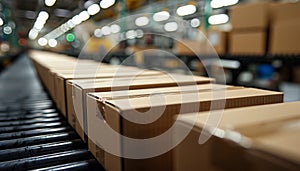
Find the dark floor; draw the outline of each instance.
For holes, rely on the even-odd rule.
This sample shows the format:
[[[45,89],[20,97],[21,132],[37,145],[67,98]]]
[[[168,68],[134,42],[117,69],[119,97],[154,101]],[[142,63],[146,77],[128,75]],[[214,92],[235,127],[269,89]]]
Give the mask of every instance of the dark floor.
[[[87,147],[62,116],[56,109],[52,101],[44,90],[38,78],[30,61],[26,55],[22,55],[11,67],[1,73],[0,78],[0,170],[103,170],[88,150]]]

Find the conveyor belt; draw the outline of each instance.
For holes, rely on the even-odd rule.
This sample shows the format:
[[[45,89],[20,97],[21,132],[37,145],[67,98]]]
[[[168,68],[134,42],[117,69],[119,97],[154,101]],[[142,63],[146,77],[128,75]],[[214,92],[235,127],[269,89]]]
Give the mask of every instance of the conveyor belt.
[[[87,147],[62,116],[56,109],[52,101],[42,87],[33,70],[33,68],[28,58],[24,55],[12,66],[0,75],[0,170],[77,170],[104,170],[98,163],[87,149]]]

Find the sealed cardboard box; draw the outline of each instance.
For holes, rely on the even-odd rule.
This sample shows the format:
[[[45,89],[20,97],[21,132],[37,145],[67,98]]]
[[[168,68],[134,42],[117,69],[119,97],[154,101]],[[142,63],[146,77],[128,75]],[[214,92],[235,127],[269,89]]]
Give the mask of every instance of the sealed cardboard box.
[[[106,78],[125,77],[129,77],[138,73],[140,73],[139,76],[141,77],[146,76],[150,76],[159,75],[162,73],[158,71],[146,70],[142,70],[137,68],[129,67],[125,67],[119,66],[121,67],[114,68],[112,71],[111,69],[107,70],[101,70],[97,72],[96,71],[91,73],[82,73],[84,74],[80,73],[82,72],[69,74],[57,73],[56,76],[55,80],[56,88],[56,92],[57,106],[60,110],[64,116],[67,116],[67,109],[66,90],[67,80],[78,79],[85,79]]]
[[[89,146],[91,151],[107,170],[172,170],[172,152],[170,151],[159,156],[141,160],[129,159],[122,159],[108,153],[95,146],[106,148],[105,140],[111,138],[112,135],[105,128],[109,127],[118,133],[117,135],[124,135],[122,136],[116,136],[114,141],[109,144],[113,146],[116,151],[126,151],[137,150],[135,145],[125,143],[126,137],[138,139],[147,139],[159,136],[170,128],[174,123],[173,117],[178,114],[190,113],[188,111],[209,111],[212,104],[214,110],[222,108],[234,108],[238,107],[258,105],[282,102],[283,98],[282,93],[248,88],[233,90],[227,90],[224,96],[214,96],[212,92],[199,92],[172,94],[165,94],[162,101],[152,99],[151,95],[147,95],[134,98],[125,99],[107,100],[100,99],[95,93],[89,93],[87,97],[87,116],[88,128]],[[171,137],[167,136],[165,143],[171,141]],[[144,145],[141,149],[147,151],[148,147]],[[146,122],[149,120],[156,119],[152,122]],[[227,99],[224,105],[224,99]],[[160,114],[158,118],[155,117]],[[213,92],[218,93],[219,91]]]
[[[267,3],[250,3],[246,4],[240,4],[236,6],[231,7],[229,12],[230,20],[232,27],[233,30],[240,30],[245,29],[249,30],[254,29],[265,29],[268,27],[269,21],[269,12],[268,7],[269,9],[269,4]]]
[[[300,20],[299,18],[297,19],[292,19],[275,23],[271,26],[270,35],[270,41],[269,45],[270,45],[269,49],[271,54],[283,55],[292,54],[300,54],[300,34],[299,29],[300,31]]]
[[[244,32],[232,32],[230,33],[229,46],[229,53],[235,55],[264,55],[266,52],[266,32],[262,30],[256,30],[258,31]]]
[[[86,119],[86,94],[90,92],[111,92],[112,96],[117,96],[119,97],[123,95],[114,91],[127,90],[143,89],[145,91],[133,91],[130,96],[139,96],[146,93],[148,96],[148,92],[153,90],[145,90],[145,88],[166,87],[190,85],[203,84],[210,83],[214,81],[214,79],[204,77],[196,76],[183,75],[173,74],[165,74],[161,73],[161,75],[150,76],[144,77],[138,77],[134,78],[130,77],[106,79],[94,79],[72,80],[68,81],[66,89],[67,93],[68,120],[73,127],[74,127],[81,137],[84,138],[84,132],[87,132]],[[192,87],[186,91],[191,91]],[[179,92],[176,89],[172,91]],[[81,129],[85,127],[85,131]]]
[[[201,54],[205,54],[209,53],[211,49],[207,41],[205,39],[203,40],[198,41],[190,40],[179,40],[175,42],[174,51],[175,54],[178,55],[189,55],[193,56]],[[203,37],[204,39],[204,36]]]
[[[199,170],[247,170],[251,171],[262,170],[298,170],[300,165],[300,152],[297,147],[300,141],[299,136],[299,120],[300,122],[299,102],[294,102],[290,103],[286,103],[225,110],[221,120],[217,128],[213,128],[213,126],[205,122],[210,115],[206,112],[195,114],[185,115],[180,118],[180,123],[173,133],[175,139],[178,131],[185,128],[193,122],[192,118],[197,116],[198,120],[189,135],[180,145],[175,148],[174,157],[175,171],[188,170],[194,171]],[[209,140],[203,144],[198,143],[199,138],[201,131],[203,136],[211,136]],[[203,127],[205,123],[207,127]]]
[[[300,2],[288,2],[286,3],[271,3],[269,9],[270,7],[271,23],[271,24],[275,24],[279,22],[282,22],[290,20],[299,19],[300,15],[299,10],[300,12]]]

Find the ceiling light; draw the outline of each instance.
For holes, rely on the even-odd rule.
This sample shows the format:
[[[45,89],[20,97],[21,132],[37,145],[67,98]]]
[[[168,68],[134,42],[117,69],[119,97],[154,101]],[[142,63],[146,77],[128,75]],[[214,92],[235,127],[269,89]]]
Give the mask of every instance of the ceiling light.
[[[119,25],[115,24],[114,24],[110,26],[111,32],[112,33],[116,33],[120,32],[121,29]]]
[[[31,29],[28,36],[29,38],[29,39],[33,40],[37,38],[38,34],[38,32],[32,29]]]
[[[109,26],[104,26],[101,30],[102,34],[104,35],[108,35],[112,32],[111,31]]]
[[[126,32],[126,38],[129,39],[134,39],[137,35],[136,31],[132,30],[130,30]]]
[[[3,29],[4,34],[7,34],[8,35],[12,33],[12,28],[9,26],[5,26]]]
[[[53,6],[55,4],[56,0],[45,0],[46,7],[47,6]]]
[[[192,4],[188,5],[182,6],[177,9],[177,11],[176,11],[179,16],[184,16],[194,14],[196,11],[197,10],[195,5],[190,5]]]
[[[192,27],[194,27],[195,28],[200,26],[200,20],[197,18],[193,18],[195,19],[192,19],[190,23]]]
[[[178,24],[175,22],[168,22],[170,23],[166,23],[164,26],[164,29],[169,32],[172,32],[177,30],[178,28]]]
[[[84,3],[85,10],[86,9],[90,6],[94,4],[95,3],[91,0],[87,1]]]
[[[138,29],[137,31],[136,29],[137,36],[135,37],[139,38],[141,38],[145,35],[144,34],[143,30]]]
[[[137,26],[144,26],[149,24],[149,19],[147,17],[143,16],[144,17],[140,17],[135,20],[136,27]]]
[[[229,19],[228,15],[224,14],[219,14],[217,15],[213,15],[208,18],[208,20],[209,24],[214,25],[219,24],[223,24],[228,22],[229,20]]]
[[[94,4],[90,6],[89,6],[87,10],[87,11],[90,15],[94,15],[98,13],[100,10],[100,9],[99,5],[95,4]]]
[[[83,21],[84,21],[88,20],[90,16],[88,12],[86,11],[82,11],[79,15],[80,19]]]
[[[45,11],[41,11],[38,16],[37,20],[47,20],[49,18],[49,14]]]
[[[100,7],[104,9],[108,8],[115,4],[115,0],[102,0],[100,3]]]
[[[220,8],[226,6],[234,5],[238,3],[240,1],[238,0],[212,0],[210,5],[211,5],[212,8]]]
[[[99,38],[103,36],[101,29],[97,28],[99,29],[95,29],[94,34],[95,37]]]
[[[46,38],[42,37],[43,38],[39,38],[38,43],[40,46],[46,46],[48,42]]]
[[[57,42],[55,39],[51,39],[48,41],[48,45],[51,47],[56,47],[58,43]]]
[[[76,15],[72,18],[72,22],[76,25],[80,24],[82,21],[79,15]]]
[[[157,22],[162,21],[169,19],[170,15],[170,13],[166,11],[160,11],[162,12],[158,12],[153,15],[153,20],[155,21],[159,21]]]
[[[4,23],[3,19],[1,17],[0,19],[0,25],[1,27]]]

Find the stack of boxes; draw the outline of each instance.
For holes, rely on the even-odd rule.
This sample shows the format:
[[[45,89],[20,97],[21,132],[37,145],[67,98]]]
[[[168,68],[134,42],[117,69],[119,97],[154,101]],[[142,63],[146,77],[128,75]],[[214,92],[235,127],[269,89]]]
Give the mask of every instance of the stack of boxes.
[[[111,128],[117,133],[117,138],[108,143],[116,150],[122,154],[127,150],[137,150],[135,146],[124,143],[122,135],[133,138],[140,139],[145,139],[157,136],[168,130],[174,123],[173,117],[179,114],[185,115],[187,113],[221,109],[222,108],[236,108],[240,107],[278,103],[282,102],[283,98],[282,93],[249,88],[219,85],[213,83],[214,79],[203,77],[165,73],[151,70],[143,70],[134,67],[106,65],[91,61],[81,60],[75,60],[69,57],[63,56],[56,56],[50,53],[32,51],[31,57],[41,79],[49,91],[59,109],[78,133],[83,140],[88,143],[89,149],[99,162],[108,170],[173,170],[173,152],[172,150],[155,157],[144,159],[128,159],[117,157],[101,148],[106,145],[102,143],[113,135],[102,128],[106,127]],[[164,141],[172,142],[172,138],[169,134]],[[140,150],[148,150],[147,145],[142,145]],[[65,66],[61,68],[53,68],[55,64]],[[125,118],[134,115],[132,121]],[[137,110],[142,113],[136,113]],[[148,119],[152,121],[147,123]]]

